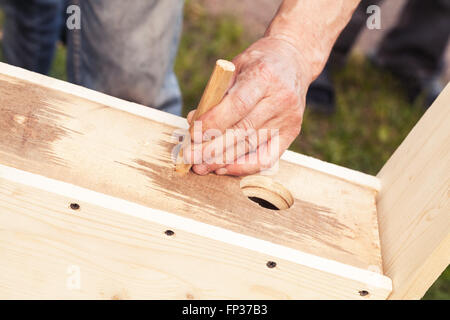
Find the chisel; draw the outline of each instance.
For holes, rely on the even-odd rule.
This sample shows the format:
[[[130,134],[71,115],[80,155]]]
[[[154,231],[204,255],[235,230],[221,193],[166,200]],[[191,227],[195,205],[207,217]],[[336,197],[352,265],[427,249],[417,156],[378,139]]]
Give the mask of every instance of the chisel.
[[[220,59],[216,63],[215,67],[202,96],[200,102],[191,122],[191,127],[195,121],[202,115],[220,103],[229,88],[230,82],[233,77],[235,71],[235,67],[233,63],[229,61]],[[188,173],[193,164],[184,163],[183,154],[183,149],[188,147],[190,143],[189,135],[187,135],[184,140],[176,160],[176,164],[175,171],[183,175]]]

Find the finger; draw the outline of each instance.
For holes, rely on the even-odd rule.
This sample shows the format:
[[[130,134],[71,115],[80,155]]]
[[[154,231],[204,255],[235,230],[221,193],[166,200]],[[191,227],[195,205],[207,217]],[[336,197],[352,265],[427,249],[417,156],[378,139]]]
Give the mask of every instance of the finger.
[[[192,123],[192,121],[196,111],[196,109],[192,110],[188,113],[187,118],[188,124],[191,125]]]
[[[223,132],[247,116],[260,100],[264,98],[267,90],[267,86],[265,82],[260,79],[257,75],[253,75],[249,73],[239,74],[236,80],[236,82],[225,97],[219,104],[197,119],[202,122],[202,133],[210,129],[217,129]]]
[[[204,175],[224,167],[232,163],[238,158],[237,164],[241,164],[244,155],[250,153],[255,152],[259,146],[274,138],[279,139],[278,135],[285,137],[280,144],[280,149],[285,150],[299,133],[301,121],[291,117],[288,120],[275,117],[263,125],[263,129],[255,130],[231,129],[226,131],[226,133],[216,138],[205,147],[205,143],[201,145],[197,144],[193,144],[191,151],[191,158],[196,159],[193,169],[194,172]],[[288,128],[280,129],[283,124],[288,126]],[[276,147],[271,144],[270,148]]]
[[[238,176],[254,174],[269,169],[276,164],[282,153],[288,148],[292,141],[292,140],[289,136],[282,137],[278,136],[259,146],[256,152],[247,154],[240,159],[239,159],[234,163],[222,168],[218,169],[215,173],[219,175],[227,175]]]
[[[216,134],[205,132],[205,134],[210,141],[204,142],[202,145],[202,155],[201,155],[203,162],[211,162],[212,158],[222,157],[227,149],[250,137],[255,134],[256,131],[262,128],[268,129],[279,128],[274,118],[274,114],[278,111],[277,108],[278,107],[276,99],[272,98],[263,98],[257,105],[249,114],[249,115],[234,125],[231,129],[227,129],[222,136]],[[256,143],[255,139],[250,139],[246,145],[248,147],[246,153],[257,150],[255,149],[261,142]],[[232,160],[227,154],[228,163],[243,155],[235,153],[236,157]],[[263,142],[268,141],[265,138]],[[283,121],[277,121],[280,123]]]
[[[257,123],[256,126],[261,126],[262,128],[258,130],[252,128],[248,129],[248,127],[253,127],[253,125],[235,125],[232,129],[227,129],[225,133],[211,141],[202,144],[201,155],[197,146],[197,152],[192,151],[195,159],[200,159],[201,164],[196,163],[197,165],[193,167],[193,171],[203,175],[207,174],[232,163],[246,154],[256,151],[259,145],[264,144],[273,137],[279,134],[279,128],[283,121],[276,118],[269,119],[269,112],[263,112],[265,117],[254,117],[259,120],[249,121],[247,118],[243,120],[247,124],[250,122]],[[268,119],[266,123],[261,125],[258,121],[262,122]],[[269,110],[264,107],[259,110]],[[253,117],[250,114],[248,118]]]
[[[216,140],[222,141],[226,135],[226,143],[230,146],[223,152],[219,151],[217,156],[213,157],[209,156],[209,160],[203,161],[202,164],[193,167],[194,172],[201,174],[205,174],[216,171],[216,170],[234,162],[246,154],[256,151],[258,146],[267,142],[270,138],[270,130],[263,129],[258,131],[253,130],[246,133],[242,130],[238,130],[244,133],[237,134],[233,134],[231,130],[227,130],[227,134]],[[203,153],[208,156],[207,154],[218,152],[207,147]],[[218,147],[222,150],[222,145]]]
[[[243,130],[236,130],[228,129],[226,133],[205,144],[202,150],[202,160],[200,164],[193,167],[193,171],[199,174],[205,174],[212,172],[233,162],[237,156],[234,155],[237,146],[245,145],[238,149],[256,149],[257,143],[256,131],[250,132],[246,132]],[[247,153],[240,150],[237,152],[243,153],[238,156]],[[250,147],[250,144],[255,147]]]

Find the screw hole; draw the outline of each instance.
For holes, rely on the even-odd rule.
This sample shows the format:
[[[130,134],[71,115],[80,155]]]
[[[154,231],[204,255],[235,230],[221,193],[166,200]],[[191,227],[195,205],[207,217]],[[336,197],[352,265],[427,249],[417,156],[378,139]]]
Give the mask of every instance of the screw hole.
[[[78,210],[80,209],[80,205],[76,203],[71,203],[70,206],[71,209],[74,210]]]
[[[276,262],[272,261],[268,261],[266,265],[268,268],[275,268],[277,264]]]
[[[166,230],[164,233],[168,236],[172,236],[176,233],[174,231],[170,230]]]
[[[364,296],[362,297],[369,295],[369,292],[365,290],[360,290],[362,291],[359,291],[360,296]]]

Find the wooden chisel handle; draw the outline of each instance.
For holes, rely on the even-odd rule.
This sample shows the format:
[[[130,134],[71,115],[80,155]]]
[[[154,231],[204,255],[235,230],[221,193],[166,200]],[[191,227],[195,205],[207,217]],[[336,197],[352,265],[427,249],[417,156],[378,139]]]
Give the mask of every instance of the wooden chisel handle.
[[[235,71],[235,67],[233,63],[229,61],[225,60],[217,60],[215,67],[206,87],[203,94],[197,109],[193,117],[193,121],[197,120],[198,118],[212,108],[219,104],[223,98],[228,88]]]
[[[236,68],[232,62],[225,60],[217,60],[215,67],[206,87],[203,94],[197,109],[192,119],[192,123],[205,113],[220,103],[226,93]],[[190,169],[192,165],[183,163],[183,148],[185,144],[183,145],[178,155],[175,171],[183,174],[187,173]],[[189,143],[191,141],[186,141],[186,138],[184,143]]]

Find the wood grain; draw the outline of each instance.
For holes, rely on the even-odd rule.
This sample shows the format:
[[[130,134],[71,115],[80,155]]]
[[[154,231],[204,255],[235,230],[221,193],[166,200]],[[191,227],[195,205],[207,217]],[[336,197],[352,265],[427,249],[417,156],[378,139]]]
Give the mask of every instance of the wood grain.
[[[378,198],[378,205],[381,241],[385,273],[393,279],[394,287],[391,299],[420,299],[450,262],[450,107],[450,85],[448,85],[441,95],[425,114],[382,169],[378,175],[382,182],[382,188]]]
[[[378,274],[308,255],[301,254],[254,239],[199,223],[195,221],[134,204],[77,187],[3,166],[0,170],[0,290],[0,299],[255,299],[385,299],[391,290],[389,279]],[[276,268],[266,267],[267,261],[276,261]],[[78,210],[72,210],[69,204],[77,200]],[[77,287],[71,281],[74,276],[78,276]],[[367,296],[360,296],[362,289],[371,293]],[[174,233],[168,236],[165,231],[169,229]],[[27,185],[22,184],[15,181],[25,181]],[[72,194],[71,198],[62,194]]]
[[[9,166],[81,186],[93,190],[155,208],[178,214],[268,240],[294,248],[367,269],[377,267],[381,271],[381,258],[378,237],[374,191],[288,163],[282,163],[278,173],[272,178],[291,191],[295,199],[294,204],[290,209],[277,213],[261,208],[247,199],[241,192],[238,178],[214,176],[200,177],[192,173],[181,179],[173,171],[172,152],[177,142],[171,135],[176,128],[136,116],[83,99],[5,76],[0,76],[0,163]],[[213,198],[209,194],[221,195]]]
[[[187,128],[185,120],[92,91],[16,68],[0,64],[0,165],[14,168],[76,186],[111,197],[117,201],[121,200],[154,210],[159,210],[215,228],[219,228],[303,254],[311,255],[328,262],[320,265],[330,266],[337,263],[373,274],[382,274],[382,267],[375,200],[378,181],[376,178],[299,155],[289,154],[290,161],[280,161],[279,170],[268,177],[291,192],[294,202],[288,210],[274,211],[265,209],[248,200],[240,188],[241,178],[211,176],[201,177],[191,173],[181,179],[174,173],[172,161],[178,141],[175,131]],[[105,208],[110,203],[104,202],[95,205]],[[353,270],[342,277],[352,279]],[[40,211],[31,219],[41,219]],[[10,235],[8,229],[0,229]],[[128,216],[132,213],[120,211]]]
[[[51,89],[58,91],[59,93],[73,95],[118,110],[147,119],[156,121],[163,124],[183,129],[189,129],[186,119],[156,109],[145,107],[141,105],[104,94],[100,92],[66,82],[53,78],[44,76],[40,74],[0,62],[0,73],[18,79]],[[281,159],[287,162],[299,165],[305,168],[311,169],[354,184],[377,191],[381,190],[381,185],[378,178],[361,172],[343,167],[301,154],[286,150]]]

